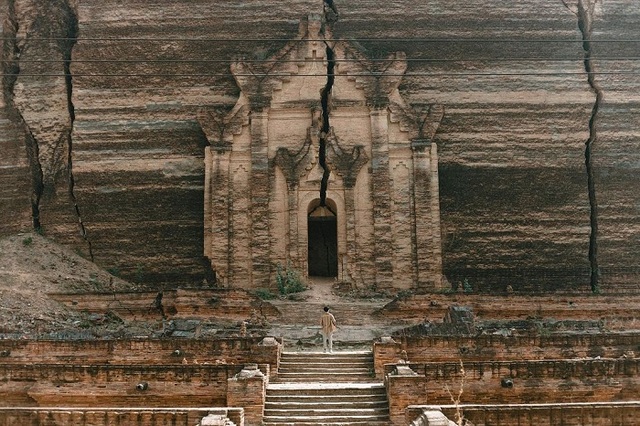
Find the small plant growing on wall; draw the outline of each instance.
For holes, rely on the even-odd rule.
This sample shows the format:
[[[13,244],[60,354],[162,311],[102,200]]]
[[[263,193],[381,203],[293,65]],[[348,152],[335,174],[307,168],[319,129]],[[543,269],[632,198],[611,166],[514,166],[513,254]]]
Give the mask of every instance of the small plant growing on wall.
[[[467,278],[465,278],[462,284],[463,292],[466,293],[471,293],[473,292],[473,288],[471,284]]]
[[[459,375],[460,379],[459,388],[455,396],[449,386],[445,384],[445,388],[450,397],[451,400],[455,407],[455,424],[458,426],[463,426],[467,424],[467,422],[463,414],[461,404],[462,395],[463,395],[466,378],[466,374],[463,362],[464,361],[460,360],[460,370]]]
[[[276,275],[276,280],[278,291],[281,295],[285,296],[294,293],[298,293],[306,290],[306,286],[299,272],[291,266],[289,261],[285,267],[279,263],[277,264]]]
[[[276,296],[269,289],[265,288],[258,288],[254,291],[255,295],[261,299],[266,300],[270,300],[275,298]]]

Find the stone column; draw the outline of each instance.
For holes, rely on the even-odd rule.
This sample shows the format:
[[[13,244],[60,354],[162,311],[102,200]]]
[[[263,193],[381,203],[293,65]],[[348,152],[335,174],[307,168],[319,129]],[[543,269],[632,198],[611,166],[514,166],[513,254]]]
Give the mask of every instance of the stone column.
[[[230,234],[229,211],[230,206],[229,199],[229,162],[230,152],[226,149],[215,149],[208,146],[205,151],[205,196],[204,241],[205,255],[209,258],[216,273],[216,281],[218,285],[228,286],[229,280],[229,259],[228,254],[231,248],[229,242]]]
[[[435,290],[444,289],[443,280],[442,247],[441,224],[440,212],[439,181],[438,156],[436,143],[431,143],[431,182],[430,189],[432,194],[431,199],[432,238],[433,250],[433,259],[432,263],[433,279],[433,285]]]
[[[287,184],[288,203],[287,207],[288,223],[287,254],[292,263],[295,268],[299,269],[301,265],[301,260],[300,250],[307,238],[300,238],[298,226],[299,221],[298,214],[298,187],[297,183],[288,183]]]
[[[227,406],[232,407],[240,407],[244,408],[245,416],[245,424],[249,426],[256,425],[261,425],[263,420],[267,381],[265,376],[258,368],[258,364],[247,364],[241,372],[237,374],[232,378],[228,379],[227,394]]]
[[[433,170],[433,159],[431,155],[431,142],[427,140],[412,140],[413,163],[414,167],[413,174],[416,247],[418,274],[418,287],[435,290],[441,288],[442,263],[441,254],[440,226],[439,215],[439,197],[437,177],[437,156],[435,160],[436,171]],[[437,217],[434,218],[434,202],[437,207]],[[433,238],[437,232],[438,238]]]
[[[344,212],[344,218],[338,220],[344,220],[345,226],[345,256],[341,259],[342,267],[340,272],[342,280],[352,280],[359,285],[364,283],[362,270],[367,267],[363,265],[361,252],[366,249],[366,245],[358,237],[356,207],[356,184],[360,170],[370,161],[363,146],[355,146],[351,150],[341,148],[333,132],[328,139],[329,143],[327,149],[327,162],[331,168],[332,172],[342,177],[343,182]],[[371,265],[373,260],[371,255]]]
[[[346,263],[343,258],[343,268],[346,269],[347,275],[342,277],[343,280],[353,280],[357,284],[361,284],[361,275],[358,270],[360,263],[358,260],[358,244],[356,232],[355,197],[353,186],[356,182],[349,182],[349,186],[345,179],[345,187],[344,191],[345,197],[345,210],[346,240]]]
[[[248,166],[249,159],[246,153],[234,153],[230,169],[230,177],[232,181],[229,188],[230,232],[230,249],[228,254],[230,261],[229,282],[235,287],[250,289],[251,285],[252,257],[251,252],[252,220],[250,207],[251,203],[250,189],[251,183],[251,172]]]
[[[270,254],[269,203],[269,197],[271,193],[268,152],[268,109],[251,112],[251,176],[250,180],[251,202],[251,226],[252,232],[251,237],[252,271],[251,288],[269,288],[271,265]]]
[[[370,112],[371,126],[372,156],[371,167],[371,176],[374,228],[374,249],[376,284],[380,289],[391,289],[393,285],[393,259],[392,250],[393,246],[392,235],[391,188],[390,180],[388,134],[388,116],[386,108],[375,108]]]
[[[392,189],[391,194],[392,203],[393,257],[394,289],[408,289],[416,285],[417,279],[417,262],[414,248],[415,244],[414,233],[415,225],[414,212],[411,198],[413,193],[412,182],[413,184],[412,168],[409,150],[397,150],[390,157]]]

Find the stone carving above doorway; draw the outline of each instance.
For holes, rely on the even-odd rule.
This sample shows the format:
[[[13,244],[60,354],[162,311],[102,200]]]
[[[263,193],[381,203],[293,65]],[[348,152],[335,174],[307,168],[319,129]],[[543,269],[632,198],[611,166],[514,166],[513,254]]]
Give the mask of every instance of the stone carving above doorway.
[[[404,101],[398,88],[407,67],[404,53],[393,53],[382,68],[369,61],[345,40],[334,40],[320,17],[312,15],[301,21],[298,36],[260,65],[239,60],[230,66],[241,92],[235,107],[229,112],[203,111],[198,118],[209,141],[205,154],[205,255],[210,259],[219,285],[248,288],[272,288],[277,264],[288,264],[305,274],[323,271],[339,280],[381,289],[438,288],[442,285],[442,272],[437,153],[433,138],[443,114],[443,109],[435,105],[420,114]],[[326,268],[315,263],[318,257],[337,263]],[[318,247],[328,247],[326,256],[317,256]]]

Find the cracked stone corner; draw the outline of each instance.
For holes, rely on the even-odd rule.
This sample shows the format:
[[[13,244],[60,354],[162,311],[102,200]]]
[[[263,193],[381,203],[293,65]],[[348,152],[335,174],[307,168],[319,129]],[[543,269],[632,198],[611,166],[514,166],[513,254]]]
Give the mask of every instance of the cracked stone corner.
[[[56,182],[59,176],[67,181],[61,184],[66,187],[66,192],[79,223],[81,235],[89,245],[89,254],[93,257],[90,243],[87,238],[79,207],[74,192],[74,183],[72,167],[72,133],[75,111],[72,101],[73,90],[71,69],[72,52],[78,32],[78,22],[76,13],[72,5],[66,2],[55,8],[58,19],[47,26],[30,26],[31,22],[21,22],[16,11],[16,5],[13,1],[8,4],[6,32],[3,48],[3,94],[9,111],[21,125],[25,136],[25,147],[31,175],[31,207],[32,225],[35,230],[42,229],[41,205],[47,193],[55,192]],[[29,45],[31,38],[53,35],[56,41],[45,54],[61,62],[64,81],[61,94],[66,100],[66,108],[51,111],[57,115],[53,133],[47,131],[37,119],[33,122],[33,112],[28,105],[35,101],[28,98],[34,89],[29,79],[24,82],[22,91],[18,94],[16,85],[21,73],[25,71],[20,61]],[[50,13],[50,9],[43,4],[35,8],[35,15],[24,18],[31,21],[38,20]],[[30,31],[18,39],[16,37],[23,27]],[[26,73],[33,73],[34,69],[28,69]],[[58,90],[58,86],[52,86],[52,90]]]
[[[17,34],[20,28],[20,24],[16,17],[15,2],[11,1],[8,5],[5,23],[5,27],[8,31],[4,34],[5,38],[3,45],[2,61],[3,79],[3,95],[6,107],[9,112],[20,124],[25,136],[25,148],[31,176],[31,192],[30,196],[32,225],[33,229],[38,230],[43,229],[40,220],[40,203],[44,190],[44,173],[39,158],[39,146],[37,140],[15,100],[15,87],[20,71],[20,58],[26,42],[24,38],[18,43]]]

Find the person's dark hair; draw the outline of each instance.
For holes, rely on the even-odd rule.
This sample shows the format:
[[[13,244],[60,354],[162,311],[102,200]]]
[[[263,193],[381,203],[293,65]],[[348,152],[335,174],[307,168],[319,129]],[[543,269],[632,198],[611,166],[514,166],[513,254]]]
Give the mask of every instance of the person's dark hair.
[[[325,312],[328,312],[329,311],[329,307],[325,306],[324,309]]]

